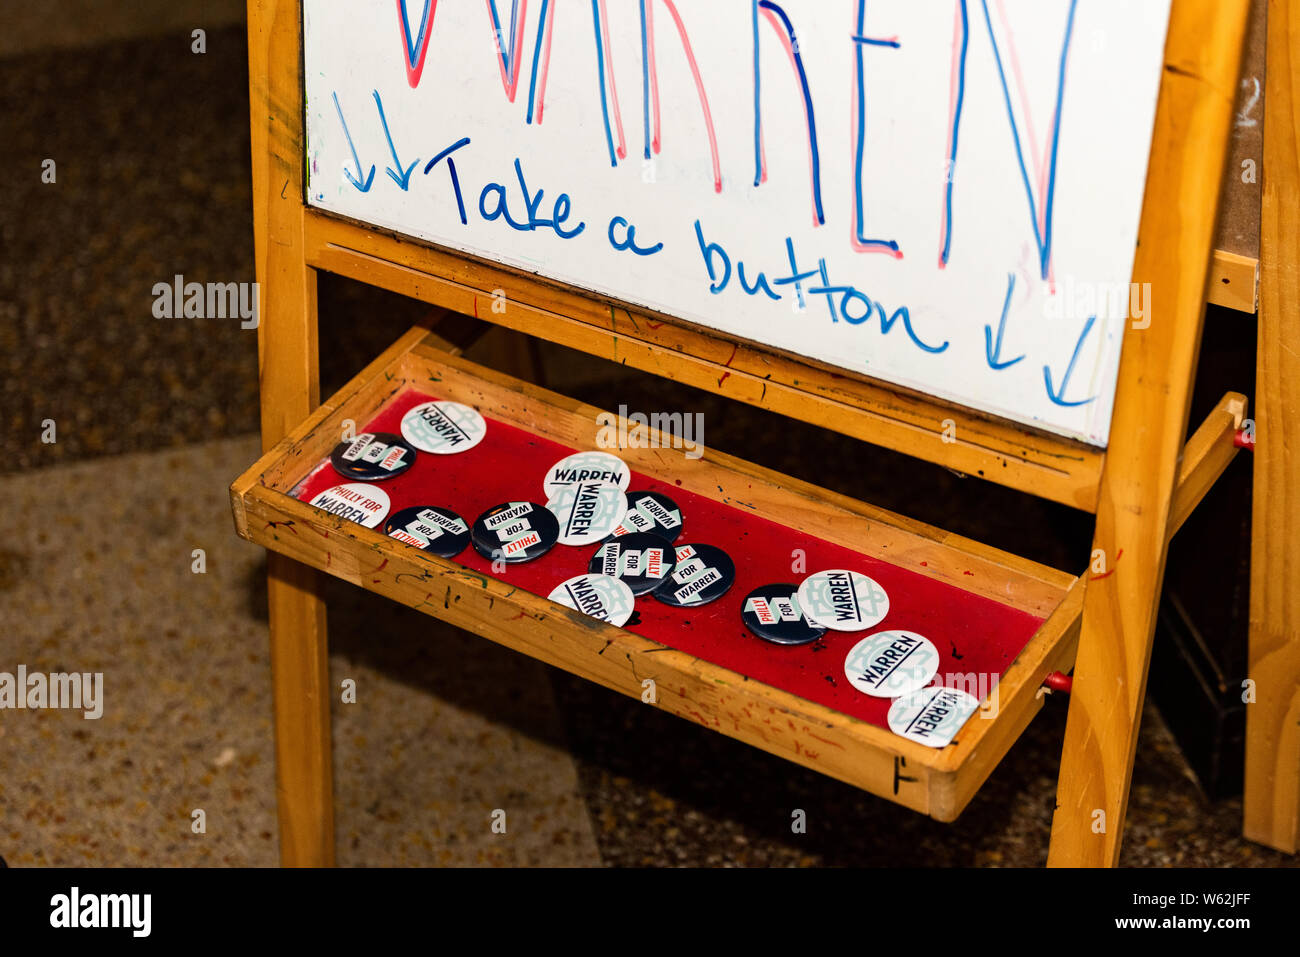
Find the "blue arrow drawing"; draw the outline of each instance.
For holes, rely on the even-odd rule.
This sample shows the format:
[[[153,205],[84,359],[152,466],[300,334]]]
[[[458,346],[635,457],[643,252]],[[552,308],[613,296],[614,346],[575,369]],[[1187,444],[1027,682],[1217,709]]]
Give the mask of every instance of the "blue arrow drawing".
[[[1009,272],[1007,290],[995,341],[993,337],[993,331],[991,325],[985,324],[986,355],[989,365],[996,370],[1002,370],[1015,364],[1025,358],[1023,354],[1015,359],[1004,361],[999,361],[1005,327],[1015,285],[1015,275]]]
[[[391,137],[380,97],[377,91],[372,91],[375,99],[386,139],[393,157],[395,170],[402,170],[402,165],[397,156],[393,141]],[[403,191],[409,190],[409,181],[412,171],[418,162],[418,158],[399,174],[392,168],[387,168],[386,172]]]
[[[364,185],[360,178],[362,174],[362,167],[345,120],[343,116],[336,91],[332,95],[341,124],[348,142],[357,171],[357,176],[353,176],[350,170],[344,169],[344,174],[351,183],[361,192],[368,192],[371,187],[376,167],[372,164],[369,174],[364,178]]]
[[[1083,343],[1095,323],[1096,315],[1089,317],[1079,337],[1068,365],[1063,375],[1059,390],[1054,389],[1050,368],[1045,365],[1043,371],[1045,384],[1049,399],[1054,403],[1061,406],[1072,407],[1086,404],[1094,400],[1095,396],[1082,400],[1074,401],[1067,401],[1062,397],[1067,388]]]

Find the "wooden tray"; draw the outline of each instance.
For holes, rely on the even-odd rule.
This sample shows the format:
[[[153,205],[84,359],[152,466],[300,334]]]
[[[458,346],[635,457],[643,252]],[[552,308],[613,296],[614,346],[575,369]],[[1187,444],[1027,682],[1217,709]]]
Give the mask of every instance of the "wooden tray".
[[[232,508],[241,537],[642,701],[652,686],[655,706],[944,821],[953,821],[1042,704],[1038,691],[1047,673],[1071,668],[1084,587],[1074,576],[998,551],[711,450],[696,460],[671,447],[613,449],[634,472],[632,488],[663,489],[683,507],[689,540],[717,543],[737,559],[737,582],[725,597],[701,609],[671,609],[647,597],[637,600],[638,619],[616,628],[546,600],[552,586],[584,570],[592,548],[557,547],[537,561],[507,567],[499,576],[471,548],[454,560],[442,559],[305,504],[316,488],[344,481],[322,465],[350,419],[357,433],[371,427],[392,431],[403,410],[426,398],[450,399],[476,407],[489,422],[489,439],[463,456],[423,456],[407,474],[384,484],[396,509],[413,504],[446,504],[471,521],[483,508],[507,500],[540,500],[543,469],[568,451],[595,449],[600,410],[475,365],[433,345],[424,329],[412,329],[232,484]],[[801,549],[809,573],[824,567],[855,567],[882,582],[891,597],[890,615],[876,629],[911,628],[929,636],[941,653],[940,673],[996,676],[995,704],[970,719],[947,748],[931,749],[890,733],[883,718],[889,702],[859,694],[843,678],[844,655],[863,634],[832,634],[816,645],[780,649],[747,636],[738,609],[749,588],[771,581],[799,581],[788,556]]]

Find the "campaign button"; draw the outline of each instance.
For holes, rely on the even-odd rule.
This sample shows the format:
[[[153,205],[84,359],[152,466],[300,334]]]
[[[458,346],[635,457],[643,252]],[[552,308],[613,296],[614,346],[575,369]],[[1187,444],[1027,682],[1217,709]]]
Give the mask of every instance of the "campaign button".
[[[635,533],[607,540],[599,547],[589,563],[588,572],[617,578],[626,584],[634,596],[649,593],[664,583],[675,567],[675,549],[660,536],[650,533]]]
[[[634,595],[624,581],[601,574],[586,574],[573,577],[555,588],[549,595],[549,599],[590,616],[620,627],[630,619],[634,605]]]
[[[586,545],[605,539],[621,521],[626,510],[626,496],[618,486],[595,481],[584,481],[562,489],[547,502],[547,506],[555,515],[559,523],[559,543],[567,545]]]
[[[362,483],[348,483],[333,486],[317,493],[308,504],[369,528],[378,526],[390,509],[390,499],[386,492],[378,486]]]
[[[878,632],[862,639],[849,651],[844,664],[844,672],[847,679],[857,690],[875,697],[895,698],[915,691],[928,685],[938,671],[939,655],[934,645],[920,634],[899,630]]]
[[[478,411],[466,405],[450,401],[429,401],[416,406],[407,411],[401,422],[401,433],[407,441],[421,451],[437,454],[455,454],[469,450],[481,442],[486,433],[486,422]]]
[[[979,700],[963,690],[937,686],[924,688],[896,700],[891,704],[887,717],[891,731],[914,742],[934,748],[944,748],[979,707]]]
[[[383,432],[358,434],[354,439],[341,442],[333,450],[330,457],[331,464],[338,473],[346,477],[370,481],[379,481],[395,477],[405,472],[413,465],[417,455],[416,450],[399,436]]]
[[[470,539],[470,528],[458,514],[450,510],[433,506],[414,506],[402,509],[390,516],[385,524],[384,532],[390,537],[445,558],[452,558],[464,550]]]
[[[499,505],[486,511],[476,519],[471,528],[471,541],[476,551],[485,558],[510,563],[520,563],[540,557],[556,544],[559,534],[559,524],[554,514],[544,506],[529,502],[512,502]]]
[[[625,493],[630,482],[630,471],[620,458],[608,453],[591,451],[576,453],[566,457],[553,465],[548,471],[543,484],[544,492],[548,500],[554,499],[561,491],[585,482],[616,486]]]
[[[742,619],[747,628],[758,637],[770,642],[783,645],[802,645],[816,640],[826,634],[826,628],[809,620],[803,613],[798,601],[796,584],[771,584],[762,586],[749,593],[741,606]]]
[[[675,542],[682,533],[683,521],[681,512],[674,501],[662,493],[647,491],[627,492],[627,511],[620,524],[613,529],[610,537],[618,537],[636,533],[653,533],[670,543]]]
[[[800,585],[797,593],[800,606],[806,616],[814,622],[834,631],[858,631],[878,624],[888,614],[889,600],[883,588],[872,579],[857,572],[837,569],[818,572],[808,577]]]
[[[735,567],[731,558],[720,548],[706,544],[686,544],[675,547],[675,568],[652,593],[656,599],[666,604],[679,607],[692,607],[705,604],[719,598],[731,587],[735,579]]]

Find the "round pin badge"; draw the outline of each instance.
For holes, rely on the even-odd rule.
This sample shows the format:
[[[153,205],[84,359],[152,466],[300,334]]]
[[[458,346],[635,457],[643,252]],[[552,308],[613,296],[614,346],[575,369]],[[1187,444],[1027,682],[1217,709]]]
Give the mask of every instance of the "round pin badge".
[[[616,486],[625,493],[630,482],[630,471],[621,459],[611,454],[595,451],[575,453],[557,462],[548,470],[543,484],[544,492],[548,500],[556,498],[559,493],[580,483],[596,483]]]
[[[618,486],[597,481],[584,481],[562,489],[547,502],[547,506],[555,515],[559,523],[559,543],[567,545],[586,545],[605,539],[622,519],[626,510],[626,496]]]
[[[573,577],[555,588],[549,595],[549,599],[590,616],[617,626],[625,624],[631,616],[634,605],[634,597],[630,588],[621,580],[601,574],[587,574]]]
[[[525,562],[540,557],[556,544],[559,534],[559,524],[554,514],[544,506],[529,502],[512,502],[499,505],[486,511],[476,519],[471,528],[471,541],[476,551],[485,558],[513,563]]]
[[[979,709],[980,703],[973,695],[959,689],[943,687],[929,687],[895,700],[890,707],[887,718],[891,731],[912,741],[934,748],[941,748],[949,744],[968,718]]]
[[[798,601],[796,585],[781,583],[761,586],[750,593],[745,599],[741,609],[742,619],[747,628],[758,637],[770,642],[783,645],[802,645],[816,640],[826,634],[826,628],[809,620],[803,613]]]
[[[884,619],[889,610],[889,599],[883,588],[871,578],[854,571],[836,569],[818,572],[805,579],[799,587],[797,594],[800,606],[806,616],[814,622],[834,631],[858,631],[874,626]]]
[[[430,401],[416,406],[407,411],[401,422],[401,432],[406,441],[421,451],[437,454],[455,454],[469,450],[481,442],[486,433],[486,422],[473,407],[450,401]]]
[[[633,595],[641,595],[651,592],[664,583],[675,567],[675,549],[660,536],[650,533],[635,533],[608,540],[601,545],[591,559],[588,568],[589,573],[609,576],[619,579],[629,587]]]
[[[445,558],[455,557],[466,548],[470,539],[470,528],[460,516],[451,510],[432,506],[414,506],[399,510],[388,518],[383,531],[390,537]]]
[[[610,533],[613,538],[638,533],[652,533],[671,543],[677,540],[683,530],[683,521],[681,512],[675,503],[667,496],[657,492],[645,491],[627,492],[627,510],[620,523]]]
[[[705,604],[719,598],[731,587],[735,579],[735,564],[723,549],[707,544],[686,544],[675,547],[675,568],[652,594],[661,602],[678,607],[691,607]]]
[[[332,452],[330,460],[333,467],[338,473],[346,477],[369,481],[380,481],[401,475],[413,465],[417,455],[416,450],[399,436],[382,432],[358,434],[353,440],[339,443]]]
[[[347,483],[333,486],[318,493],[310,500],[309,504],[369,528],[378,526],[390,509],[390,499],[386,492],[378,486],[362,483]]]
[[[844,672],[847,679],[857,690],[875,697],[895,698],[915,692],[931,682],[938,670],[939,656],[936,648],[929,640],[918,634],[901,630],[879,632],[862,639],[849,651],[844,664]]]

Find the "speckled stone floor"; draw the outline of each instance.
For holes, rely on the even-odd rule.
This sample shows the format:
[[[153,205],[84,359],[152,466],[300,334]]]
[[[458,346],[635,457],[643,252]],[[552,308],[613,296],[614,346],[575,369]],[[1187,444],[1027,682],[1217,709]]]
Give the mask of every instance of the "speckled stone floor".
[[[0,59],[0,168],[8,174],[0,199],[0,497],[17,530],[0,552],[0,666],[104,671],[110,708],[98,723],[63,712],[0,712],[0,854],[11,863],[273,863],[276,847],[261,553],[234,538],[223,488],[255,456],[256,338],[229,320],[155,320],[151,287],[179,273],[198,281],[252,280],[246,69],[241,28],[211,29],[205,56],[190,54],[187,33]],[[335,582],[329,587],[332,678],[358,680],[357,705],[334,704],[339,856],[344,864],[873,865],[1038,865],[1044,861],[1065,708],[1055,701],[1025,734],[957,825],[935,823]],[[1084,566],[1089,530],[1084,516],[929,467],[820,431],[548,347],[540,350],[548,386],[602,406],[703,411],[709,445],[1064,568]],[[1155,710],[1147,706],[1122,861],[1129,866],[1297,864],[1240,839],[1240,801],[1205,802]],[[426,311],[418,304],[322,276],[323,389],[330,392]],[[507,809],[509,843],[491,836],[485,815]],[[58,183],[40,183],[42,159],[57,159]],[[207,550],[207,575],[190,572],[192,548]],[[793,809],[807,812],[807,834],[790,833]],[[190,813],[206,810],[207,834],[192,834]],[[44,419],[56,421],[57,443],[41,442]]]
[[[128,455],[8,477],[0,492],[15,514],[44,517],[13,529],[0,560],[0,619],[5,622],[0,671],[102,673],[101,717],[89,720],[78,710],[0,711],[0,852],[11,865],[272,865],[277,859],[269,671],[262,554],[231,535],[227,490],[231,474],[258,455],[255,437],[202,443],[180,451]],[[583,866],[600,860],[545,666],[414,613],[385,614],[381,603],[345,594],[331,617],[334,750],[338,860],[343,865]],[[492,830],[494,810],[504,810],[505,833]],[[355,683],[354,701],[343,701],[344,681]]]

